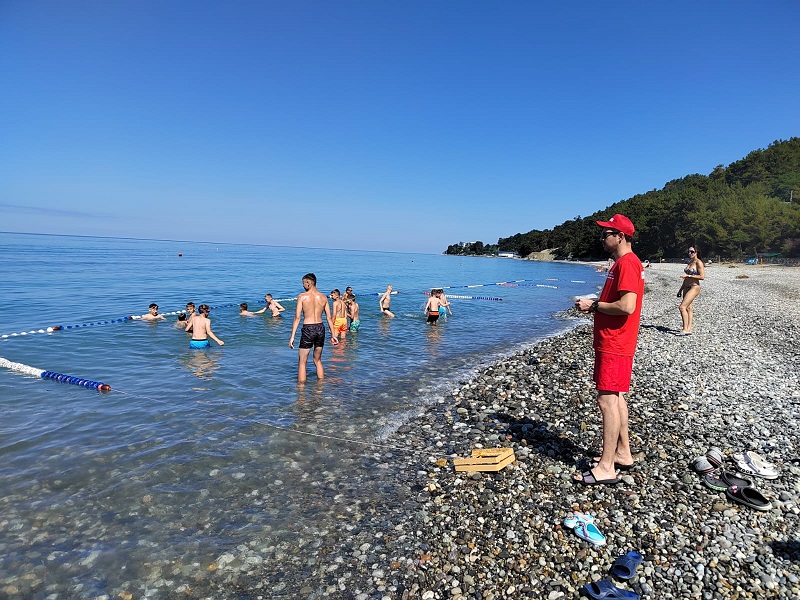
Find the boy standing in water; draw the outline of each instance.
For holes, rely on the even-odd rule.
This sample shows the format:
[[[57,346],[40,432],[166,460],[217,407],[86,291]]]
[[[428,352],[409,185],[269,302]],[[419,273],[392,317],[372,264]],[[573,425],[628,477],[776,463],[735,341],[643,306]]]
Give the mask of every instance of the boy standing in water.
[[[330,296],[333,301],[333,310],[332,308],[334,328],[334,337],[339,336],[345,340],[348,329],[347,316],[347,306],[341,298],[340,292],[338,289],[334,289]]]
[[[436,289],[432,289],[424,310],[427,315],[426,324],[435,325],[440,315],[439,311],[440,303],[439,297]]]
[[[302,277],[302,285],[306,291],[298,295],[296,312],[293,323],[289,344],[289,348],[294,348],[294,339],[302,316],[303,322],[298,353],[298,383],[306,382],[307,358],[312,348],[314,349],[313,358],[317,376],[320,380],[324,378],[324,370],[321,358],[325,340],[325,328],[322,322],[322,315],[325,315],[331,335],[331,340],[334,345],[339,344],[334,334],[334,328],[327,299],[316,287],[316,276],[311,272]]]
[[[390,311],[391,299],[391,294],[393,290],[392,286],[388,285],[386,290],[380,297],[379,302],[379,306],[382,313],[392,318],[396,315]]]
[[[181,329],[185,329],[188,325],[188,321],[187,317],[185,313],[181,313],[179,314],[178,315],[177,320],[174,326],[177,328]]]
[[[359,313],[359,305],[356,300],[356,296],[351,292],[346,300],[348,317],[351,321],[350,326],[350,331],[354,333],[357,332],[360,326]]]
[[[158,305],[152,302],[149,306],[149,312],[141,316],[141,320],[154,322],[152,321],[166,320],[165,316],[158,313]]]
[[[211,322],[208,318],[210,311],[210,307],[205,304],[201,304],[198,310],[198,313],[194,314],[186,327],[186,331],[192,333],[192,338],[190,342],[190,348],[194,348],[198,349],[210,347],[209,337],[223,347],[224,342],[215,336],[211,329]]]
[[[445,295],[443,288],[438,288],[437,293],[440,302],[439,311],[441,317],[445,317],[447,312],[452,316],[452,312],[450,306],[450,304]]]
[[[267,293],[264,298],[267,304],[266,308],[272,312],[273,317],[279,316],[280,312],[286,311],[285,309],[280,303],[273,299],[271,294]]]

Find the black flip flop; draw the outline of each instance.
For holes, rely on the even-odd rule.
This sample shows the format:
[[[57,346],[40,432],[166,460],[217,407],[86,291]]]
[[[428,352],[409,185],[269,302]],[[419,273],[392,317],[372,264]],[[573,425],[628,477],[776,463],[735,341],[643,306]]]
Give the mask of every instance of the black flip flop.
[[[596,467],[600,463],[600,458],[597,456],[602,453],[598,451],[594,451],[587,453],[586,457],[591,464],[592,469]],[[622,471],[628,471],[633,469],[637,466],[635,462],[631,464],[624,464],[615,462],[613,467],[617,470]]]
[[[597,480],[590,469],[582,472],[580,478],[573,477],[573,481],[582,485],[617,485],[621,480],[617,478],[611,479],[607,479]]]
[[[635,468],[636,463],[626,465],[626,464],[619,463],[615,462],[613,467],[617,470],[622,471],[629,471]],[[592,460],[592,468],[598,467],[599,461],[595,456]]]

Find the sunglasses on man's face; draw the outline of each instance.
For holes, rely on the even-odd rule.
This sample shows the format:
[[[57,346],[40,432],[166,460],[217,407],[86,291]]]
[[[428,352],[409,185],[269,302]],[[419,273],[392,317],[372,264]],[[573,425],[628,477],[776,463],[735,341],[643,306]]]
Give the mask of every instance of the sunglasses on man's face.
[[[616,231],[612,231],[611,230],[607,231],[604,231],[601,236],[601,240],[605,240],[609,235],[617,235],[621,232]]]

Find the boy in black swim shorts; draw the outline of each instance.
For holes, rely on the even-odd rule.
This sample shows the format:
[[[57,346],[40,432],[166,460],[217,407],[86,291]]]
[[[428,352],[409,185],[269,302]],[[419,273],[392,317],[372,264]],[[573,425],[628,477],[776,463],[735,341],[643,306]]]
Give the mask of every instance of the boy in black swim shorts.
[[[322,322],[323,312],[327,321],[331,336],[331,340],[334,345],[339,343],[334,334],[334,328],[327,297],[318,291],[316,287],[316,276],[312,273],[307,273],[302,280],[303,286],[306,291],[298,295],[296,313],[294,319],[289,344],[290,348],[294,348],[294,339],[302,317],[303,323],[298,354],[298,382],[303,384],[306,380],[307,362],[308,356],[313,348],[313,359],[318,379],[324,379],[324,370],[321,358],[325,339],[325,328]]]
[[[439,311],[439,307],[441,303],[436,289],[432,289],[424,310],[427,315],[426,323],[432,325],[436,323],[440,315]]]
[[[309,349],[315,347],[324,347],[325,339],[325,329],[323,323],[315,323],[313,324],[303,324],[301,330],[301,336],[299,344],[299,348],[304,349]]]

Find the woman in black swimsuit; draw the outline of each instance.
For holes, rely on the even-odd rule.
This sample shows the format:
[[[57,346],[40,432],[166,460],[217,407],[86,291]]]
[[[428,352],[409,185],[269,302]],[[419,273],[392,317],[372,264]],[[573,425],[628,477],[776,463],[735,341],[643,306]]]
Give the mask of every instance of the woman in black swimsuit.
[[[694,300],[700,292],[700,283],[704,278],[704,265],[698,256],[696,246],[690,246],[688,250],[688,263],[682,276],[683,282],[678,294],[682,299],[679,309],[681,314],[682,322],[682,331],[680,335],[688,335],[692,334],[693,317],[692,304]]]

